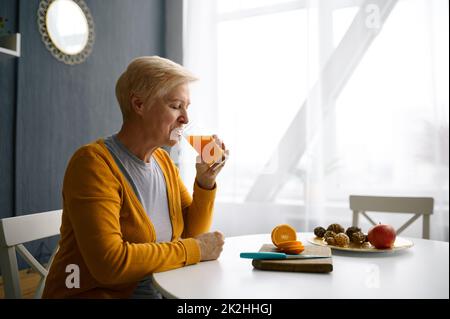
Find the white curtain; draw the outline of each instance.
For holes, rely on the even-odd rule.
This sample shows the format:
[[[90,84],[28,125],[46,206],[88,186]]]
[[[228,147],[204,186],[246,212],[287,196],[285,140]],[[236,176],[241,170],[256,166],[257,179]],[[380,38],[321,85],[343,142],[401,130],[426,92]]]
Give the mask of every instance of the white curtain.
[[[431,238],[448,241],[448,166],[448,57],[448,0],[313,1],[273,0],[184,0],[183,64],[201,79],[191,87],[190,119],[199,134],[216,133],[223,138],[231,153],[230,159],[218,179],[219,185],[214,227],[223,230],[226,235],[268,232],[277,224],[290,223],[300,231],[310,231],[316,226],[337,222],[349,227],[351,220],[348,199],[349,194],[396,196],[432,196],[435,200],[435,209],[431,221]],[[180,169],[186,184],[193,185],[195,153],[184,142],[181,146]],[[374,219],[399,226],[410,217],[377,214]],[[421,225],[417,221],[401,235],[421,237]]]

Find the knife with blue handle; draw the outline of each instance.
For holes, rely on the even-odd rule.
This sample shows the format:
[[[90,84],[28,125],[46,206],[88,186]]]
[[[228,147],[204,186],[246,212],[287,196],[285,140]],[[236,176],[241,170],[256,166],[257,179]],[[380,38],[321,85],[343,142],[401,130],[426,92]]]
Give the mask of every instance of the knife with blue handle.
[[[294,255],[282,253],[274,252],[244,252],[240,253],[240,258],[245,258],[261,260],[273,260],[294,259],[306,259],[325,258],[329,258],[332,256],[312,255]]]

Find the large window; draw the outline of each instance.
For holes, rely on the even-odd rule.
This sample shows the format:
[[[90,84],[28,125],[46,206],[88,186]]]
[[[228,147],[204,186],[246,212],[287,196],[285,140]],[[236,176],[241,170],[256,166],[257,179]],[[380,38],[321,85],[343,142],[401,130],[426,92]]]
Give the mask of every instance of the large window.
[[[236,201],[242,201],[273,152],[298,110],[307,93],[307,53],[305,49],[307,44],[306,10],[293,10],[290,11],[234,20],[230,20],[219,22],[218,35],[218,91],[219,129],[233,153],[229,169],[224,171],[224,182],[229,183],[221,194]],[[233,177],[242,176],[238,179]]]
[[[338,139],[340,167],[332,173],[337,174],[327,192],[330,197],[341,196],[356,189],[367,193],[438,196],[448,192],[448,89],[446,95],[444,87],[448,88],[448,36],[430,29],[438,26],[433,24],[429,10],[434,8],[424,1],[408,1],[399,1],[376,39],[367,52],[336,102],[336,132]],[[435,13],[436,24],[446,18]],[[430,33],[440,39],[433,43]],[[437,5],[440,1],[429,1]],[[448,199],[442,203],[448,205]],[[437,54],[443,55],[441,59]]]
[[[187,16],[188,20],[201,24],[201,28],[191,28],[190,36],[198,30],[209,30],[207,41],[186,41],[188,67],[202,66],[210,80],[200,85],[194,96],[200,96],[198,119],[214,119],[213,129],[221,135],[231,151],[229,163],[221,174],[218,201],[244,205],[254,202],[297,205],[299,218],[314,221],[321,220],[332,221],[343,215],[336,207],[348,208],[348,195],[353,194],[380,195],[433,196],[437,205],[432,220],[434,238],[448,240],[448,108],[448,2],[444,0],[425,0],[375,1],[369,4],[362,1],[283,1],[279,0],[251,1],[220,0],[215,2],[208,1],[209,13],[202,7],[197,16]],[[279,161],[290,167],[270,166],[273,179],[262,178],[278,150],[289,149],[281,156],[292,156],[292,161]],[[212,100],[202,105],[202,97],[212,93]],[[201,62],[191,63],[200,56],[209,56]],[[195,9],[190,8],[187,15],[195,15]],[[288,132],[297,132],[289,139]],[[201,0],[190,0],[200,5]]]

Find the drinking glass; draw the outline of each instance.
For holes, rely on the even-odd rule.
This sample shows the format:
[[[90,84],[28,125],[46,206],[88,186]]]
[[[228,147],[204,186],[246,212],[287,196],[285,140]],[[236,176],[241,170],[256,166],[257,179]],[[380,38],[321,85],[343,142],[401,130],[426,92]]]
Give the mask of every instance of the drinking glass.
[[[220,162],[224,159],[225,155],[221,147],[215,141],[212,135],[199,134],[198,132],[200,131],[197,127],[192,124],[187,124],[183,129],[182,135],[186,140],[195,150],[201,157],[202,160],[209,165]]]

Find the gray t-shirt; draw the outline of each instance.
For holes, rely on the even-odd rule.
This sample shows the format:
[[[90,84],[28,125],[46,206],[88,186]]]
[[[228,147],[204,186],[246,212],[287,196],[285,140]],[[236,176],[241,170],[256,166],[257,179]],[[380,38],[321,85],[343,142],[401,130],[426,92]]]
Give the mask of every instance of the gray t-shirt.
[[[155,159],[151,156],[149,163],[144,162],[133,154],[118,140],[116,134],[105,139],[105,144],[123,173],[134,190],[155,228],[157,242],[167,242],[171,241],[172,233],[172,227],[169,215],[167,192],[165,179],[162,171]]]
[[[134,190],[154,226],[156,233],[156,242],[166,242],[171,241],[172,233],[172,227],[169,215],[167,192],[165,179],[162,170],[152,155],[148,164],[132,154],[117,138],[117,134],[107,137],[104,141],[106,146],[124,175]],[[152,284],[150,276],[141,280],[132,295],[131,299],[161,299],[162,297]]]

